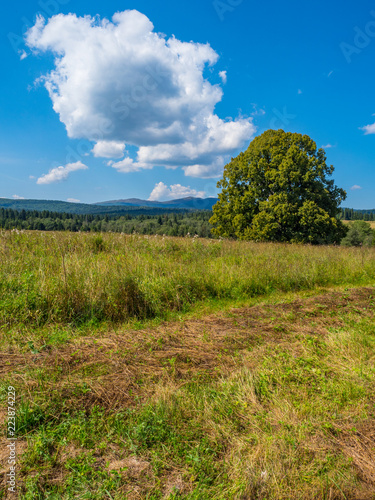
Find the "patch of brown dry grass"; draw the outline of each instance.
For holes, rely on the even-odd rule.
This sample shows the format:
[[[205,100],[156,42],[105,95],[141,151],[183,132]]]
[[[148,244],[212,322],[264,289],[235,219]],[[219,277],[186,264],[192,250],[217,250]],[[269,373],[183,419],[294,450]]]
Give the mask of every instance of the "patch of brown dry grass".
[[[316,297],[277,304],[265,304],[226,311],[199,319],[189,319],[140,330],[120,330],[107,332],[101,338],[86,337],[74,339],[68,344],[35,354],[11,352],[0,353],[0,372],[4,375],[12,373],[31,395],[38,390],[41,374],[44,386],[65,400],[67,409],[77,407],[89,409],[97,405],[111,411],[131,406],[136,408],[143,402],[168,399],[187,383],[236,378],[237,388],[241,386],[241,370],[245,368],[255,372],[261,365],[265,356],[278,347],[286,348],[296,357],[303,355],[304,348],[299,339],[309,336],[329,340],[331,330],[343,328],[348,317],[373,318],[375,289],[367,287],[343,291],[329,292]],[[312,490],[316,496],[305,496],[303,490],[295,493],[300,498],[319,498],[369,500],[375,489],[375,428],[373,420],[358,422],[354,430],[352,422],[339,421],[329,436],[322,431],[302,438],[294,455],[284,462],[277,463],[281,455],[290,453],[291,448],[283,444],[278,450],[269,446],[265,435],[253,446],[239,436],[230,435],[215,422],[210,423],[213,413],[208,407],[206,425],[215,433],[225,436],[230,444],[224,460],[232,464],[231,479],[248,473],[250,484],[242,499],[264,498],[271,483],[277,492],[277,479],[290,473],[284,469],[290,458],[292,468],[296,467],[293,459],[311,460],[321,456],[322,463],[329,453],[340,453],[352,462],[358,474],[357,486],[344,492],[332,487],[321,496],[318,489]],[[145,491],[156,486],[146,457],[126,456],[115,448],[99,458],[96,466],[120,472],[125,477],[124,498],[131,499],[144,498]],[[280,422],[286,422],[297,427],[301,417],[295,408],[281,400],[277,403],[273,402],[269,423],[276,434],[281,431]],[[170,465],[170,474],[163,478],[163,498],[170,498],[173,493],[188,494],[193,488],[183,471]],[[268,403],[261,403],[255,391],[250,392],[248,379],[243,382],[250,414],[257,415],[264,411]],[[62,463],[80,451],[70,446],[60,457]],[[74,388],[85,383],[90,390],[77,395]],[[274,457],[273,470],[269,470],[269,459],[264,456],[265,452]],[[64,475],[60,470],[51,481],[63,481]],[[244,417],[244,426],[249,425],[248,417]],[[287,498],[281,490],[279,498]],[[21,446],[21,452],[25,450],[25,441]],[[310,470],[305,463],[305,473]]]

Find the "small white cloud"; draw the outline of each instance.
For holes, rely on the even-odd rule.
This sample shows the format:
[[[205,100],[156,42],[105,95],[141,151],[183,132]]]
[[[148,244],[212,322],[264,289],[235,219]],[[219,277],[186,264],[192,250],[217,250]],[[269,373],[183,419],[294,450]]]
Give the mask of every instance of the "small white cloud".
[[[13,199],[17,200],[21,200],[25,199],[24,197],[20,196],[15,194],[15,195],[12,196]]]
[[[67,179],[70,173],[79,170],[85,170],[89,168],[81,162],[79,161],[75,163],[68,164],[65,166],[61,166],[51,169],[48,173],[43,175],[37,180],[37,184],[49,184],[63,181]]]
[[[225,84],[227,83],[227,71],[221,71],[220,70],[219,75],[224,85]]]
[[[72,203],[80,203],[80,200],[78,199],[73,198],[69,198],[68,197],[67,202]]]
[[[152,166],[150,165],[145,164],[141,162],[135,161],[131,158],[127,157],[122,160],[118,162],[109,161],[107,164],[109,166],[116,169],[118,172],[122,173],[126,173],[137,172],[143,169],[152,169]]]
[[[330,78],[334,72],[334,70],[332,70],[328,73],[327,78]]]
[[[95,157],[114,158],[123,158],[125,150],[125,145],[123,142],[113,141],[100,141],[96,143],[92,151]]]
[[[28,55],[24,50],[19,52],[20,56],[20,60],[23,60],[28,57]]]
[[[162,182],[158,182],[155,186],[148,199],[150,201],[155,201],[176,199],[188,197],[194,197],[201,198],[205,197],[205,191],[198,191],[187,186],[183,186],[180,184],[176,184],[168,186]]]
[[[327,149],[334,148],[335,146],[329,143],[327,144],[322,146],[323,149]]]
[[[375,134],[375,123],[373,124],[367,125],[363,127],[360,127],[360,130],[363,130],[365,133],[365,135]]]
[[[358,185],[354,185],[349,189],[354,190],[361,190],[362,188],[362,187]]]
[[[29,175],[29,179],[33,180],[33,179],[37,178],[35,176],[31,175]]]
[[[303,92],[301,89],[298,89],[298,93],[300,96]]]

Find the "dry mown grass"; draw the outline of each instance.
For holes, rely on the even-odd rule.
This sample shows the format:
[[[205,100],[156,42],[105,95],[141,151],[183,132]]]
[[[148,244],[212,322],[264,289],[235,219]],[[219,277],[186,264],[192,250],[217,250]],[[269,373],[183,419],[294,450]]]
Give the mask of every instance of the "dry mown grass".
[[[26,381],[29,376],[30,390],[33,385],[33,373],[43,368],[46,379],[59,367],[59,380],[47,383],[67,391],[78,382],[89,382],[92,392],[85,395],[80,404],[87,400],[88,407],[98,403],[110,409],[128,404],[134,397],[129,397],[129,389],[134,396],[150,390],[153,386],[146,383],[136,384],[141,378],[152,384],[161,379],[185,382],[200,376],[219,377],[224,371],[231,370],[238,365],[239,356],[245,354],[253,369],[260,363],[259,352],[273,345],[282,343],[296,349],[296,355],[299,351],[298,342],[293,346],[292,340],[296,334],[326,336],[328,328],[339,328],[345,325],[339,314],[358,313],[362,316],[373,317],[372,297],[375,292],[372,288],[361,288],[346,292],[336,292],[308,299],[273,305],[262,305],[211,315],[198,320],[192,319],[162,324],[155,329],[129,330],[118,330],[99,338],[81,337],[60,348],[52,347],[39,353],[0,353],[0,375],[12,373]]]
[[[375,288],[361,288],[347,291],[328,292],[317,297],[278,304],[266,304],[227,311],[199,319],[187,319],[141,330],[114,330],[102,336],[76,338],[59,347],[53,346],[35,353],[17,351],[15,346],[0,355],[0,374],[7,381],[12,373],[19,395],[47,412],[50,425],[78,409],[84,412],[83,422],[89,421],[98,406],[104,410],[103,417],[118,429],[109,437],[99,433],[108,430],[98,416],[97,436],[82,437],[66,431],[71,437],[63,447],[56,438],[51,447],[53,460],[47,455],[43,459],[35,452],[45,421],[31,425],[19,449],[25,450],[20,481],[23,485],[22,498],[107,498],[271,499],[351,499],[362,500],[375,498],[374,362],[375,350],[372,344]],[[92,496],[80,496],[78,482],[69,487],[69,475],[91,450],[91,471],[98,474],[103,471],[117,478],[110,493],[98,493],[99,486],[93,486]],[[114,417],[120,413],[126,424],[119,423]],[[356,337],[358,331],[367,331],[367,336]],[[199,448],[203,441],[211,453]],[[56,488],[61,496],[48,496]],[[38,470],[44,470],[42,479],[37,477]],[[132,409],[127,418],[121,412]],[[55,402],[49,410],[48,398]]]

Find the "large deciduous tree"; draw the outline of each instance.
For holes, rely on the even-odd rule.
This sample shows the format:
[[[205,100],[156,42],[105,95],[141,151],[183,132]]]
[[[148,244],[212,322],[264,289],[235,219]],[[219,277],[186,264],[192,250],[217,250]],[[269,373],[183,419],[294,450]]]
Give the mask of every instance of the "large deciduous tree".
[[[324,149],[318,149],[314,141],[306,135],[275,130],[268,130],[253,140],[246,151],[241,153],[225,166],[223,179],[218,182],[218,187],[222,189],[217,203],[213,208],[213,215],[210,221],[214,227],[213,232],[218,236],[248,240],[321,244],[338,243],[345,234],[345,228],[342,222],[337,219],[340,204],[346,197],[346,192],[335,185],[331,177],[334,170],[333,166],[327,166]]]

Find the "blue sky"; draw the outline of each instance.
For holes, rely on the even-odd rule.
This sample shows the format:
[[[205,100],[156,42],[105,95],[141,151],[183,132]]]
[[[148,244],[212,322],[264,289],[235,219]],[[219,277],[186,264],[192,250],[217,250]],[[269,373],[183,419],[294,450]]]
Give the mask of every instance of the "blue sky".
[[[357,2],[341,1],[308,3],[299,1],[254,3],[248,0],[227,0],[176,2],[70,0],[28,0],[6,5],[2,18],[1,57],[4,75],[0,82],[0,196],[42,199],[77,200],[88,203],[113,199],[134,197],[164,200],[188,195],[213,196],[217,194],[216,184],[225,163],[245,148],[253,137],[272,127],[310,135],[320,147],[326,147],[328,162],[335,167],[334,180],[349,193],[344,206],[375,209],[375,104],[374,100],[375,8],[370,1]],[[25,39],[26,30],[33,27]]]

